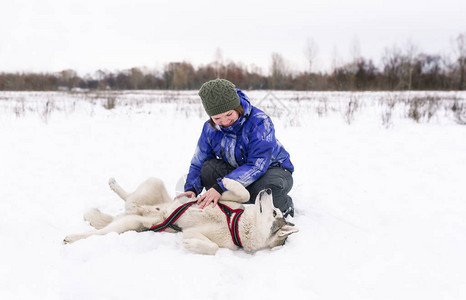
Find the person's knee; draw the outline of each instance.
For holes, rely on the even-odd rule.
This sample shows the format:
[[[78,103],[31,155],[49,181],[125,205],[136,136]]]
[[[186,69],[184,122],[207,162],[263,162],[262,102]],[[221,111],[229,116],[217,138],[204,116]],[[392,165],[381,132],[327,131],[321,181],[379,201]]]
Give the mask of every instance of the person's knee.
[[[272,181],[267,184],[267,188],[269,188],[272,190],[272,194],[281,195],[286,195],[291,190],[292,186],[292,181],[285,179],[287,178],[280,177],[276,178]]]
[[[202,165],[201,170],[201,180],[203,184],[206,188],[209,188],[216,183],[215,173],[216,167],[216,163],[214,159],[210,159],[212,160],[208,160]]]
[[[225,161],[218,159],[214,158],[204,162],[201,168],[201,180],[206,189],[216,184],[218,178],[222,178],[231,172],[234,168],[228,165]]]
[[[201,168],[201,174],[211,172],[214,170],[215,170],[216,159],[212,159],[204,162]]]

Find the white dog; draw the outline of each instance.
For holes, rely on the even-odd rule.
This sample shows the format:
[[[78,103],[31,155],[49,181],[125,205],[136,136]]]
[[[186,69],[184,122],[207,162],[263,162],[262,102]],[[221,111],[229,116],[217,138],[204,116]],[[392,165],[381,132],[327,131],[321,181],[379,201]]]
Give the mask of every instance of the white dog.
[[[223,193],[219,203],[216,207],[209,206],[203,209],[199,208],[195,201],[189,202],[188,198],[173,200],[169,196],[161,180],[154,178],[150,178],[144,182],[132,193],[127,193],[112,177],[109,181],[110,188],[119,195],[125,202],[125,214],[115,217],[101,213],[97,208],[85,213],[84,219],[97,229],[86,233],[69,235],[63,240],[66,244],[94,235],[102,235],[112,232],[121,233],[132,230],[140,232],[149,230],[160,231],[166,229],[171,232],[183,231],[183,244],[187,249],[196,253],[207,254],[215,254],[219,248],[228,248],[233,250],[242,247],[249,252],[283,245],[288,235],[298,231],[293,224],[285,221],[280,210],[274,207],[270,190],[263,190],[257,197],[254,205],[247,206],[244,210],[241,204],[249,200],[249,192],[239,183],[230,179],[222,179],[227,191]],[[184,209],[184,213],[179,212]]]
[[[183,244],[190,251],[203,254],[215,254],[219,248],[237,249],[242,246],[246,251],[251,252],[266,248],[272,248],[284,244],[287,236],[299,230],[294,225],[286,221],[279,209],[273,206],[271,190],[263,190],[257,197],[254,205],[250,205],[243,210],[243,203],[249,200],[249,192],[239,183],[228,178],[223,179],[223,183],[227,190],[222,196],[219,203],[216,207],[209,206],[203,209],[198,208],[194,201],[188,202],[188,198],[172,200],[168,194],[161,180],[154,178],[150,178],[145,181],[132,193],[127,193],[122,188],[112,177],[109,181],[110,188],[125,201],[125,214],[115,217],[101,213],[97,208],[86,213],[84,217],[96,230],[79,234],[73,234],[66,237],[64,242],[68,244],[95,234],[102,235],[112,232],[122,233],[130,230],[141,231],[152,230],[156,231],[165,230],[172,232],[183,230]],[[181,208],[185,209],[184,214],[179,212]]]

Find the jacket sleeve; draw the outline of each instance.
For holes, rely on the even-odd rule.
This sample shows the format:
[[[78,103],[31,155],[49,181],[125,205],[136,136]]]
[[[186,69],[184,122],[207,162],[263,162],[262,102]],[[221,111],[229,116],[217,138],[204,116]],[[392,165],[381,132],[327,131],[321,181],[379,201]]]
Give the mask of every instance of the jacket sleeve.
[[[277,143],[275,136],[275,132],[272,121],[267,117],[254,128],[249,135],[248,153],[245,164],[237,168],[225,177],[238,181],[246,187],[255,181],[266,172],[271,163],[273,151]]]
[[[210,159],[216,157],[211,146],[209,143],[208,134],[208,126],[211,126],[207,123],[205,123],[200,137],[197,144],[195,152],[192,159],[184,189],[186,191],[193,191],[197,195],[201,192],[204,187],[201,183],[201,169],[204,162]]]

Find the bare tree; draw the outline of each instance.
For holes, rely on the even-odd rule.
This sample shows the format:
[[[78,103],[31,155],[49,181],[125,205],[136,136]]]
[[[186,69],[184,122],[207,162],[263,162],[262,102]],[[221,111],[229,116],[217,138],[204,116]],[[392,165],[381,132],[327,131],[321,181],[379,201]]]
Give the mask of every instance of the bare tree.
[[[219,78],[224,78],[225,76],[224,72],[221,72],[224,67],[224,63],[223,52],[221,48],[217,48],[215,52],[215,58],[214,65],[216,72],[216,77]]]
[[[60,72],[59,73],[59,80],[61,85],[71,90],[73,88],[78,86],[79,82],[79,78],[77,75],[76,71],[71,69],[67,69]]]
[[[309,66],[309,70],[308,72],[306,81],[305,86],[306,89],[312,89],[315,84],[314,83],[313,76],[312,72],[315,65],[315,59],[317,55],[318,51],[318,46],[316,42],[315,42],[313,38],[308,38],[306,42],[306,46],[304,49],[304,54],[308,62]]]
[[[359,40],[356,35],[355,37],[354,35],[352,42],[351,40],[350,48],[350,52],[352,59],[353,63],[354,62],[358,61],[361,57],[361,49]]]
[[[131,87],[133,89],[140,89],[142,85],[144,77],[144,75],[142,71],[138,68],[134,67],[129,70],[129,72]]]
[[[271,67],[272,83],[272,88],[276,89],[277,88],[282,88],[287,71],[286,63],[282,55],[278,53],[274,52],[271,57],[272,61]]]
[[[385,48],[384,54],[382,58],[383,64],[383,70],[387,80],[390,89],[399,89],[402,85],[403,65],[404,61],[403,57],[402,52],[395,44],[394,46]]]
[[[406,50],[405,54],[406,66],[407,86],[408,90],[412,90],[413,71],[415,63],[415,60],[418,53],[418,47],[409,39],[406,45]]]
[[[356,82],[356,74],[357,74],[359,70],[359,66],[363,66],[365,63],[363,58],[362,58],[360,45],[359,40],[356,35],[354,36],[350,44],[350,48],[349,48],[352,61],[348,64],[342,67],[342,68],[347,69],[346,71],[346,75],[348,82],[348,88],[352,90],[353,89],[355,88]]]
[[[314,40],[313,38],[308,38],[306,42],[306,45],[304,50],[304,54],[309,64],[309,73],[311,73],[312,72],[316,57],[319,49],[317,44]]]
[[[459,83],[458,87],[460,91],[464,89],[465,72],[466,58],[466,32],[464,33],[459,34],[455,40],[454,50],[458,57],[457,59],[458,63],[459,79]]]
[[[194,88],[195,76],[194,77],[195,72],[194,67],[190,63],[186,62],[172,62],[165,66],[165,70],[163,76],[166,82],[167,88],[180,90],[183,89],[190,89]]]
[[[334,45],[332,51],[332,66],[331,64],[332,72],[333,72],[337,69],[342,65],[340,55],[339,57],[338,49],[336,45]]]

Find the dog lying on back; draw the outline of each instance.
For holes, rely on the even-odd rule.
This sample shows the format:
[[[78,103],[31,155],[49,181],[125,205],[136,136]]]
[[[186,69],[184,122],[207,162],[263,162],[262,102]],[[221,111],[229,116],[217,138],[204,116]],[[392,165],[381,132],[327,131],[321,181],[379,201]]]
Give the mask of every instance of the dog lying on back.
[[[174,200],[169,196],[162,181],[156,178],[150,178],[145,181],[132,193],[127,193],[112,177],[109,181],[110,188],[125,201],[125,213],[116,217],[105,214],[96,209],[91,210],[84,215],[84,219],[96,229],[89,232],[69,235],[64,239],[64,243],[71,243],[88,237],[92,235],[104,235],[111,232],[121,233],[132,230],[140,232],[150,230],[156,225],[164,222],[176,209],[191,199],[185,198]],[[237,223],[237,233],[241,242],[241,246],[248,252],[253,252],[262,249],[283,245],[289,235],[299,230],[283,218],[281,211],[273,206],[271,190],[264,190],[258,194],[254,205],[247,205]],[[239,248],[232,237],[231,224],[228,224],[226,215],[218,205],[214,207],[210,206],[201,209],[194,203],[166,231],[173,232],[180,229],[183,233],[183,244],[190,251],[202,254],[215,254],[219,248],[228,248],[234,250]],[[219,202],[235,210],[244,208],[242,204],[249,200],[249,192],[239,183],[233,180],[225,178],[223,183],[227,190],[222,196]]]

